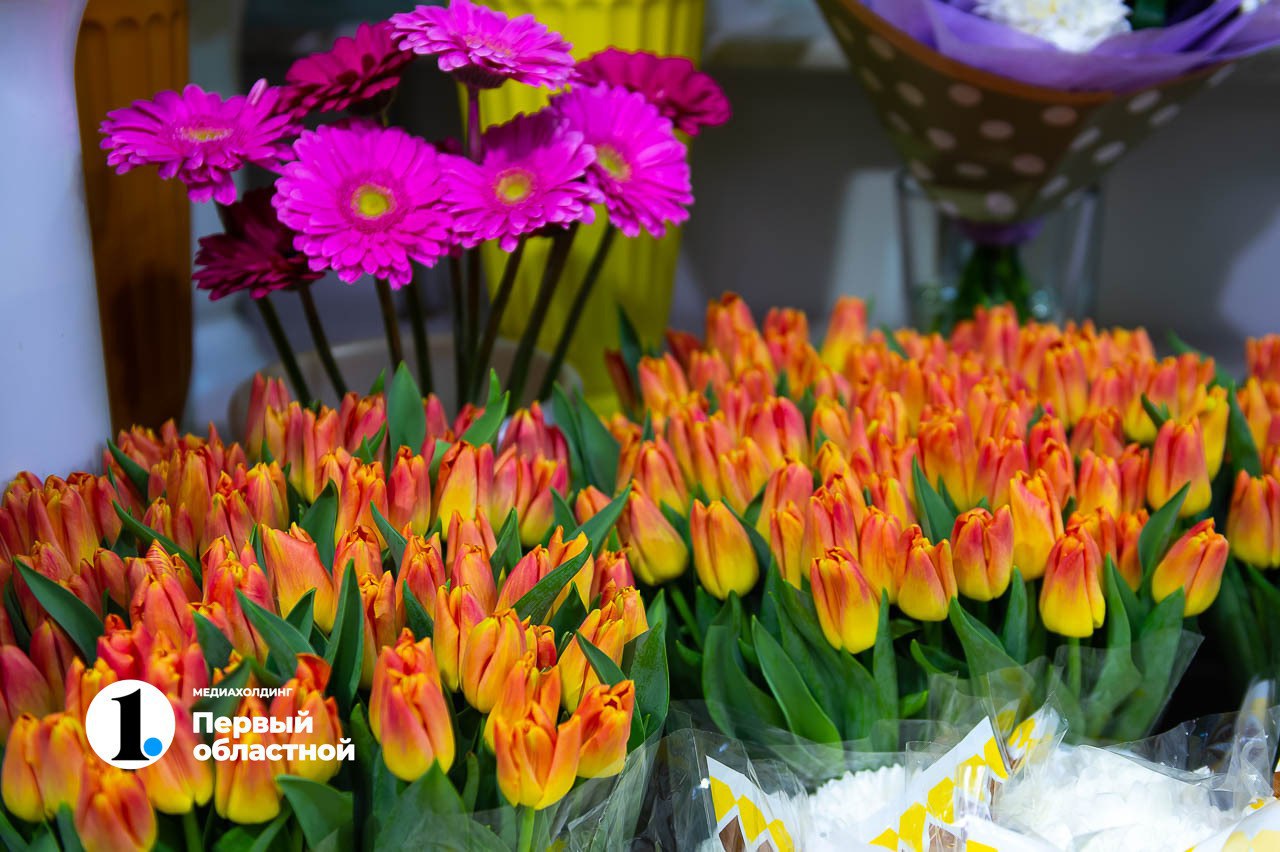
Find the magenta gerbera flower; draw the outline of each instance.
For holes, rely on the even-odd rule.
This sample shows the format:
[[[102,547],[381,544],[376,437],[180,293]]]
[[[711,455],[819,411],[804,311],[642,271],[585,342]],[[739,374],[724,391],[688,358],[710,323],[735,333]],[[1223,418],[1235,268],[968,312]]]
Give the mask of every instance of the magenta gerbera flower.
[[[386,21],[375,24],[361,24],[353,37],[338,38],[329,51],[310,55],[296,60],[287,72],[283,100],[296,114],[314,111],[339,111],[370,100],[397,87],[406,66],[412,61],[413,55],[399,49],[392,37],[392,27]]]
[[[303,133],[293,148],[297,160],[284,166],[273,201],[281,222],[298,233],[293,245],[307,255],[312,270],[334,269],[342,280],[351,283],[367,273],[399,287],[411,283],[413,260],[430,267],[450,249],[449,215],[445,203],[446,184],[436,148],[398,128],[354,125],[342,128],[325,126]]]
[[[402,49],[423,55],[436,55],[441,70],[452,73],[462,82],[474,88],[494,88],[509,79],[532,86],[559,88],[571,79],[574,63],[570,54],[571,46],[557,33],[551,32],[530,14],[514,18],[465,0],[451,0],[449,7],[419,6],[414,11],[393,15],[390,20]]]
[[[454,227],[463,245],[470,248],[484,241],[497,239],[503,251],[513,251],[520,237],[548,226],[594,221],[592,204],[604,200],[598,189],[587,182],[585,173],[594,161],[594,150],[584,143],[582,134],[568,127],[560,115],[546,110],[530,115],[520,115],[508,123],[490,128],[483,136],[483,160],[479,163],[459,157],[451,157],[447,168],[452,177],[450,197],[455,215]]]
[[[681,131],[691,136],[696,135],[702,127],[720,126],[731,118],[731,107],[721,88],[712,77],[698,70],[689,58],[673,56],[662,57],[646,52],[629,52],[610,47],[577,64],[577,80],[587,84],[607,83],[640,93]]]
[[[211,300],[216,300],[247,289],[254,298],[260,298],[273,291],[319,279],[323,273],[310,270],[306,257],[293,246],[294,234],[279,221],[272,203],[272,190],[264,188],[248,191],[241,200],[228,206],[224,214],[225,233],[201,237],[195,260],[196,269],[193,276],[198,289],[209,291]]]
[[[109,151],[107,163],[121,174],[141,165],[158,165],[161,179],[178,178],[187,186],[191,200],[202,203],[211,199],[227,205],[237,198],[231,175],[248,163],[274,169],[290,149],[281,139],[297,132],[291,117],[278,111],[280,91],[259,80],[247,96],[222,97],[191,84],[181,92],[161,91],[151,101],[142,100],[109,113],[100,128],[105,137],[100,146]]]
[[[602,191],[611,222],[626,236],[635,237],[642,229],[655,236],[663,236],[666,223],[678,224],[688,218],[688,206],[693,202],[686,148],[675,135],[672,123],[641,95],[619,87],[600,85],[596,86],[576,86],[570,91],[552,98],[552,107],[567,119],[570,127],[581,132],[586,142],[595,149],[596,161],[589,171],[589,179]]]

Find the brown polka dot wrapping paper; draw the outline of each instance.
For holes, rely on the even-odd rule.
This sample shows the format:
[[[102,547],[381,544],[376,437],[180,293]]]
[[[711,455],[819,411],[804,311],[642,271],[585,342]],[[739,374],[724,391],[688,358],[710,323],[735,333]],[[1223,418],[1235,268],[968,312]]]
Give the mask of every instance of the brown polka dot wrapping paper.
[[[956,61],[909,37],[856,0],[818,0],[820,7],[907,168],[945,214],[977,223],[1006,224],[1029,221],[1051,210],[1074,192],[1097,182],[1105,172],[1155,130],[1173,120],[1196,92],[1225,78],[1234,66],[1220,63],[1142,90],[1123,93],[1065,91],[1024,84]]]

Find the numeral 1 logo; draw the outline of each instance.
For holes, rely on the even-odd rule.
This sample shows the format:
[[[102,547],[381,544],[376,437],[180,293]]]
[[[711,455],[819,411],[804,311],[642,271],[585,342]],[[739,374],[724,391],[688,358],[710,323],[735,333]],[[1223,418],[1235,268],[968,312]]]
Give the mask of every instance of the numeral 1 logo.
[[[172,741],[176,726],[174,710],[167,696],[151,684],[138,680],[125,680],[108,685],[93,700],[86,715],[86,732],[91,746],[100,758],[114,766],[126,769],[136,769],[150,764],[162,757]]]

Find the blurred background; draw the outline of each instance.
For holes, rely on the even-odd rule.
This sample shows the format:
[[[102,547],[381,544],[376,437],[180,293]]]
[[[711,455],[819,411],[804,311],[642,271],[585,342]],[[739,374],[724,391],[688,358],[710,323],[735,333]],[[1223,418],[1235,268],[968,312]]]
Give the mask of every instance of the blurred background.
[[[706,301],[727,289],[740,292],[760,315],[771,305],[802,307],[819,334],[835,298],[851,294],[873,300],[875,323],[906,323],[894,186],[898,159],[811,0],[709,0],[703,66],[720,80],[735,110],[731,123],[700,135],[691,149],[696,203],[679,258],[671,325],[697,331]],[[1100,324],[1146,325],[1159,341],[1168,328],[1238,370],[1244,337],[1280,329],[1280,170],[1275,167],[1280,111],[1273,106],[1280,79],[1280,62],[1265,58],[1247,64],[1196,100],[1164,131],[1156,134],[1110,172],[1102,189],[1104,223],[1096,317]],[[359,24],[408,8],[403,3],[307,0],[200,0],[188,7],[190,80],[223,93],[243,91],[260,76],[277,83],[296,56],[324,48]],[[190,289],[194,310],[193,366],[184,419],[191,428],[225,421],[227,396],[254,370],[275,357],[248,302],[235,298],[213,303]],[[396,102],[397,120],[423,133],[458,132],[458,103],[452,87],[425,62],[412,71]],[[334,342],[378,335],[380,328],[374,300],[335,281],[315,289],[323,314],[345,318],[329,327]],[[191,211],[191,239],[220,228],[211,207]],[[303,318],[290,299],[280,309],[292,337],[305,341]],[[432,292],[442,329],[447,326],[447,298],[443,281]]]

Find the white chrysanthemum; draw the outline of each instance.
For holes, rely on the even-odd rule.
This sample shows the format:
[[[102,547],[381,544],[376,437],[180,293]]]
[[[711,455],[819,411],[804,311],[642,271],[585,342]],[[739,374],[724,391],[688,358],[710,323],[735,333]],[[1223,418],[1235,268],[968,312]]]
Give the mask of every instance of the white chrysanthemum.
[[[1123,0],[978,0],[976,11],[985,17],[1048,41],[1063,50],[1073,52],[1088,52],[1111,36],[1129,31],[1129,8]]]

